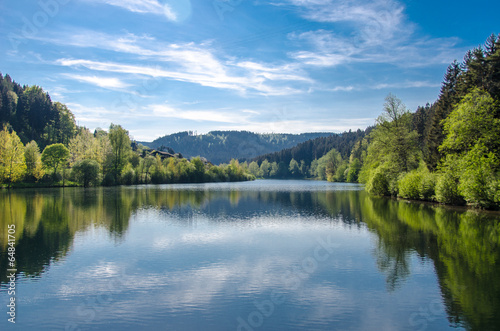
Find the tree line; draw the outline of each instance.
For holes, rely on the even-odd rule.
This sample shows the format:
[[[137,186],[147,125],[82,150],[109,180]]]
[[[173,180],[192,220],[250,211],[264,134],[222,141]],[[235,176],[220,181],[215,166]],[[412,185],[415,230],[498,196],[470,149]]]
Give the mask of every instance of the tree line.
[[[433,201],[450,204],[466,204],[477,207],[491,209],[500,209],[500,36],[491,35],[484,45],[467,52],[462,63],[454,62],[449,66],[444,78],[439,98],[434,104],[419,108],[414,114],[410,113],[401,100],[392,95],[387,96],[383,113],[379,117],[375,128],[367,138],[368,148],[359,176],[360,182],[365,183],[367,191],[375,195],[394,196],[409,199]]]
[[[281,151],[267,154],[254,158],[248,165],[249,170],[255,177],[270,178],[316,178],[321,180],[357,182],[357,174],[361,165],[359,159],[355,161],[353,160],[360,157],[362,138],[371,131],[372,127],[370,127],[365,130],[350,131],[332,135],[328,137],[321,137],[303,142],[292,148],[285,149]]]
[[[37,142],[32,141],[24,145],[15,131],[5,126],[0,133],[0,182],[10,187],[14,184],[18,186],[58,186],[79,185],[84,187],[101,185],[138,184],[149,184],[233,181],[250,180],[254,178],[236,159],[227,164],[215,166],[199,157],[195,157],[190,160],[175,156],[163,159],[159,154],[155,156],[151,155],[150,150],[139,144],[132,144],[127,130],[118,125],[112,124],[107,132],[99,128],[92,133],[87,128],[79,128],[77,134],[69,140],[68,146],[62,143],[49,144],[41,153]]]
[[[119,125],[111,124],[108,131],[97,129],[92,133],[87,129],[76,125],[74,116],[67,106],[58,102],[52,102],[50,95],[37,86],[22,86],[14,81],[9,75],[0,75],[0,150],[0,185],[9,187],[15,186],[53,186],[80,185],[85,186],[154,183],[165,183],[250,180],[254,177],[236,160],[216,166],[197,157],[188,160],[179,155],[163,159],[158,155],[154,157],[149,149],[131,141],[128,131]]]
[[[382,114],[377,118],[375,127],[369,127],[364,131],[350,132],[330,137],[311,140],[290,149],[254,158],[247,168],[255,177],[272,178],[314,178],[332,181],[359,182],[365,184],[368,192],[375,195],[400,197],[407,199],[432,201],[456,205],[467,204],[478,208],[500,209],[500,35],[491,35],[484,45],[468,51],[461,63],[454,61],[447,69],[438,100],[434,103],[419,108],[412,114],[400,99],[390,93],[386,98]]]
[[[233,158],[237,159],[241,162],[251,159],[259,155],[281,150],[285,148],[290,148],[298,144],[315,138],[322,137],[331,136],[333,133],[321,132],[294,134],[272,133],[256,133],[245,131],[211,131],[205,134],[198,134],[192,131],[174,133],[158,138],[152,142],[142,142],[143,145],[157,149],[161,149],[162,146],[167,146],[183,153],[186,157],[203,156],[207,158],[215,164],[227,162]]]

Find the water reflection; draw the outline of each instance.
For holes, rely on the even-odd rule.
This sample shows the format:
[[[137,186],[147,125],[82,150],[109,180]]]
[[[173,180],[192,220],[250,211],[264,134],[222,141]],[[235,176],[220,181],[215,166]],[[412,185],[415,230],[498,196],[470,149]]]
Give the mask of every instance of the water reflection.
[[[500,308],[500,217],[493,213],[486,213],[370,197],[353,186],[338,187],[307,183],[285,187],[281,184],[244,184],[148,186],[86,189],[48,189],[35,192],[26,190],[0,192],[0,248],[0,270],[7,270],[7,224],[16,224],[16,256],[18,273],[26,277],[43,277],[43,273],[56,261],[63,259],[70,253],[76,236],[92,229],[103,229],[110,240],[118,244],[125,241],[133,220],[167,216],[169,221],[185,227],[196,227],[199,217],[220,225],[237,223],[250,229],[264,218],[274,217],[282,219],[286,228],[287,219],[302,220],[320,219],[351,229],[369,228],[376,241],[372,247],[372,255],[379,270],[384,275],[387,292],[397,292],[412,275],[412,256],[418,256],[422,262],[432,261],[438,277],[442,296],[449,322],[453,325],[478,330],[500,329],[500,321],[496,313]],[[189,290],[174,287],[186,281],[186,270],[170,269],[167,280],[152,272],[137,285],[129,284],[140,291],[142,286],[170,282],[173,295],[162,299],[172,301],[168,307],[192,307],[202,301],[209,305],[214,293],[231,296],[237,293],[226,293],[221,284],[227,281],[238,283],[238,279],[247,279],[245,294],[251,293],[253,288],[262,290],[263,286],[279,287],[275,279],[269,278],[272,273],[263,271],[294,264],[293,260],[273,258],[273,246],[263,247],[268,257],[261,259],[249,270],[247,261],[233,259],[230,264],[220,261],[204,267],[202,255],[193,263]],[[155,239],[153,245],[165,258],[175,261],[183,256],[169,256],[165,249],[178,245],[185,247],[229,240],[245,242],[245,231],[240,238],[234,238],[236,233],[219,228],[215,231],[184,233],[177,238]],[[328,294],[340,298],[345,295],[339,287],[322,285],[307,294],[317,299]],[[87,272],[101,275],[114,275],[121,266],[108,262]],[[0,273],[1,285],[7,282],[6,273]],[[138,263],[146,271],[155,268],[151,265]],[[85,281],[86,276],[77,274],[76,278]],[[296,302],[307,303],[307,297]],[[278,185],[280,189],[272,190],[273,185]],[[343,310],[335,306],[336,313]],[[217,252],[221,257],[225,252]]]

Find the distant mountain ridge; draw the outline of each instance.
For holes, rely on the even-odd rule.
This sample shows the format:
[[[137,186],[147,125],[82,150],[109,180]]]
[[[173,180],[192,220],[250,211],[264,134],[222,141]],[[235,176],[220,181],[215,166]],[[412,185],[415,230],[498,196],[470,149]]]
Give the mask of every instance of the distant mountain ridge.
[[[205,157],[213,163],[216,164],[229,162],[232,158],[243,160],[251,159],[260,155],[279,151],[296,146],[296,145],[315,138],[333,136],[334,132],[322,132],[295,134],[281,134],[275,133],[263,134],[246,131],[212,131],[206,134],[197,135],[190,131],[186,131],[168,135],[158,138],[152,142],[138,142],[151,148],[158,149],[170,147],[177,152],[179,152],[185,157],[191,157],[200,156]]]
[[[359,129],[355,131],[344,132],[340,134],[336,134],[326,137],[320,137],[300,143],[295,146],[271,153],[260,155],[248,161],[256,161],[259,165],[265,160],[278,163],[282,162],[288,166],[292,158],[300,162],[302,159],[308,167],[314,159],[319,159],[333,149],[336,149],[344,160],[348,160],[355,143],[364,138],[373,128],[369,127],[364,130]]]

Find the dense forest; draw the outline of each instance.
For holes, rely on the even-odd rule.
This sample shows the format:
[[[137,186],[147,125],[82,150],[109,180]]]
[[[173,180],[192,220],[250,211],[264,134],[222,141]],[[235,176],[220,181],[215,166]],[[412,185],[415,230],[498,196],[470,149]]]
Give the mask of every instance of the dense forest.
[[[248,165],[249,171],[257,177],[272,178],[311,178],[364,183],[368,192],[375,195],[400,197],[407,199],[433,201],[449,204],[466,204],[476,207],[491,209],[500,209],[500,36],[491,35],[484,45],[466,52],[463,62],[454,61],[447,69],[438,100],[434,103],[419,107],[414,114],[408,110],[402,100],[391,94],[387,95],[382,114],[377,118],[375,127],[368,128],[364,131],[350,132],[309,141],[290,149],[257,157]]]
[[[313,177],[325,180],[329,179],[333,181],[347,181],[348,170],[344,177],[348,164],[348,159],[355,148],[371,129],[370,127],[364,131],[361,130],[345,132],[341,134],[334,134],[328,137],[321,137],[301,143],[294,147],[277,152],[262,155],[250,160],[249,169],[251,173],[258,177],[271,178],[308,178]],[[351,176],[349,180],[354,182],[357,180]],[[337,168],[332,173],[333,167]],[[326,166],[330,163],[330,167]]]
[[[34,140],[41,148],[54,143],[62,143],[67,145],[69,141],[76,133],[76,126],[74,116],[68,108],[62,103],[52,101],[48,93],[44,92],[42,88],[38,86],[22,86],[11,79],[9,75],[3,76],[0,72],[0,125],[6,124],[10,130],[14,130],[24,144]]]
[[[196,182],[249,180],[253,178],[237,160],[232,160],[227,164],[216,166],[199,157],[188,160],[179,154],[161,153],[147,148],[130,140],[128,131],[118,125],[112,124],[107,132],[98,128],[92,133],[86,128],[76,126],[73,113],[64,105],[58,102],[52,102],[50,96],[37,86],[22,86],[11,79],[10,75],[0,75],[0,184],[7,187],[80,185],[84,186],[151,183]]]
[[[466,204],[481,208],[496,209],[500,208],[500,36],[491,35],[484,45],[467,52],[462,63],[453,62],[446,72],[438,100],[433,104],[418,108],[415,114],[411,114],[400,100],[391,95],[387,96],[383,114],[377,120],[377,126],[368,137],[369,145],[360,175],[360,181],[366,183],[366,189],[372,194],[398,196],[403,198],[434,201],[453,204]]]
[[[278,151],[295,146],[300,143],[319,137],[327,137],[332,135],[332,133],[313,133],[291,134],[272,133],[262,134],[245,131],[212,131],[206,134],[198,134],[192,132],[183,132],[167,135],[157,139],[152,142],[141,142],[143,145],[160,150],[169,147],[177,151],[181,151],[185,157],[203,156],[215,164],[226,162],[234,158],[243,161],[254,158],[259,155]]]
[[[466,204],[481,208],[500,209],[500,36],[491,35],[484,45],[467,52],[462,62],[454,61],[447,69],[437,102],[419,107],[413,114],[396,95],[389,94],[374,127],[337,134],[314,133],[298,135],[276,134],[256,134],[248,132],[214,131],[202,136],[185,132],[159,138],[152,143],[154,147],[168,152],[152,154],[151,150],[143,145],[131,142],[127,131],[118,125],[111,125],[109,131],[97,130],[93,133],[86,129],[77,127],[72,113],[65,105],[51,101],[50,96],[37,86],[20,86],[8,76],[0,76],[0,119],[4,129],[0,133],[0,180],[10,186],[14,182],[64,182],[66,178],[82,185],[219,181],[259,178],[315,178],[332,181],[365,183],[367,192],[376,195],[400,197],[406,199],[435,201],[448,204]],[[189,161],[174,153],[172,148],[184,146],[183,152],[190,156],[200,155],[211,156],[214,162],[237,156],[243,163],[234,160],[218,167],[197,156]],[[261,151],[288,145],[294,146],[276,152],[254,157]]]

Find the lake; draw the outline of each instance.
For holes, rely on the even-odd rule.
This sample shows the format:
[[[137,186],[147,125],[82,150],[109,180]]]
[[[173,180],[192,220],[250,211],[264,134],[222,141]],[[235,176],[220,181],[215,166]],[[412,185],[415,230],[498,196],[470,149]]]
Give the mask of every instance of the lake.
[[[142,186],[84,189],[78,188],[0,191],[0,281],[0,329],[33,330],[399,330],[444,330],[449,329],[500,330],[500,214],[369,197],[359,185],[314,181],[258,180],[253,182]],[[9,322],[9,281],[8,228],[15,223],[15,325]]]

